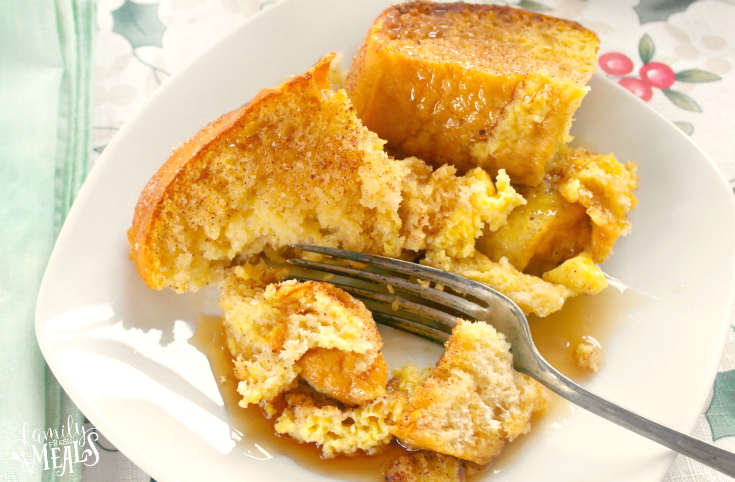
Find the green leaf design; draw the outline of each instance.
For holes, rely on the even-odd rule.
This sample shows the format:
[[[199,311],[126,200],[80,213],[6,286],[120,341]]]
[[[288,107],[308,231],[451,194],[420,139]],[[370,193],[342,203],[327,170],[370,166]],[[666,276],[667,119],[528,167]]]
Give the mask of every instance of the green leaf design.
[[[151,46],[162,47],[162,37],[166,27],[160,20],[158,16],[158,3],[146,4],[141,4],[133,2],[129,0],[125,0],[124,4],[112,13],[114,21],[113,27],[113,31],[125,37],[130,43],[133,49],[144,46]]]
[[[714,441],[727,437],[735,436],[735,370],[718,373],[715,380],[713,397],[709,407],[704,414],[712,431],[713,442]]]
[[[713,73],[702,70],[696,69],[691,69],[676,73],[676,80],[681,82],[694,83],[712,82],[713,81],[721,80],[721,77]]]
[[[522,0],[518,3],[518,7],[539,12],[544,12],[553,10],[551,8],[541,3],[531,0]]]
[[[694,128],[692,124],[685,122],[679,121],[675,121],[674,124],[679,128],[686,134],[690,136],[694,133]]]
[[[662,90],[662,91],[672,103],[681,108],[688,111],[695,112],[702,112],[701,108],[694,99],[683,93],[670,89]]]
[[[697,0],[640,0],[639,4],[633,8],[639,16],[641,24],[657,21],[666,21],[672,14],[685,11],[689,5]]]
[[[639,55],[643,64],[646,64],[651,61],[654,56],[655,52],[655,45],[651,37],[646,33],[641,39],[639,43]]]

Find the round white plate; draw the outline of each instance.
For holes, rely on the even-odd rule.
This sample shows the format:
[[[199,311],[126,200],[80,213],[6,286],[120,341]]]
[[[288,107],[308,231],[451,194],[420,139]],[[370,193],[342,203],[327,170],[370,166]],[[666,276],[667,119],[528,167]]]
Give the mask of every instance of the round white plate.
[[[36,317],[37,338],[49,366],[78,407],[120,450],[158,481],[218,481],[331,480],[302,468],[275,448],[259,445],[257,437],[237,442],[206,357],[189,343],[198,315],[217,305],[214,290],[191,296],[151,291],[140,281],[129,258],[126,234],[140,190],[177,145],[210,121],[250,100],[260,88],[277,85],[290,75],[303,72],[329,50],[344,51],[350,59],[373,19],[389,1],[291,0],[262,12],[167,82],[156,93],[144,109],[120,131],[91,172],[67,220],[50,261],[39,296]],[[586,387],[645,415],[684,431],[690,428],[701,411],[718,365],[724,332],[729,325],[734,266],[735,214],[732,192],[711,161],[683,134],[617,85],[597,76],[577,116],[574,130],[583,145],[638,163],[640,176],[639,205],[633,214],[634,232],[619,242],[606,270],[611,275],[660,300],[623,313],[618,327],[608,343],[606,366]],[[490,477],[495,481],[561,481],[618,480],[650,482],[659,481],[674,456],[660,447],[581,410],[566,405],[542,420],[503,470]],[[386,340],[389,362],[411,359],[425,365],[436,359],[437,347],[426,351],[418,340],[411,351],[390,332]]]

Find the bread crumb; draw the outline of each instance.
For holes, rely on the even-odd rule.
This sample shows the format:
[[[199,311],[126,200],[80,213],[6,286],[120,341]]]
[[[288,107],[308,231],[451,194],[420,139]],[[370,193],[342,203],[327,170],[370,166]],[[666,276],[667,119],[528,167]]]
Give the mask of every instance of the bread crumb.
[[[590,369],[597,373],[603,365],[603,359],[602,348],[597,340],[590,336],[585,336],[580,344],[578,344],[574,352],[575,361],[578,367],[585,369]]]

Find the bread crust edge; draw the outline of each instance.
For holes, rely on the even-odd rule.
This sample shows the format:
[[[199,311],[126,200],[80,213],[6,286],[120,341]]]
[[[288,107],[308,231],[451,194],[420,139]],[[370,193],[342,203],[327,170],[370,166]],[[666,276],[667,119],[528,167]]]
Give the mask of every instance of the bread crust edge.
[[[132,226],[126,234],[131,248],[129,255],[135,265],[139,275],[149,288],[161,290],[166,286],[165,280],[157,273],[157,268],[152,246],[152,234],[161,213],[161,207],[166,198],[171,196],[178,181],[189,168],[193,167],[209,148],[239,126],[246,124],[253,113],[268,100],[281,95],[295,86],[312,82],[329,84],[329,73],[330,65],[336,54],[332,51],[321,59],[305,73],[297,75],[276,87],[261,89],[254,98],[239,108],[223,115],[200,130],[173,150],[172,154],[153,176],[142,190],[134,211]]]

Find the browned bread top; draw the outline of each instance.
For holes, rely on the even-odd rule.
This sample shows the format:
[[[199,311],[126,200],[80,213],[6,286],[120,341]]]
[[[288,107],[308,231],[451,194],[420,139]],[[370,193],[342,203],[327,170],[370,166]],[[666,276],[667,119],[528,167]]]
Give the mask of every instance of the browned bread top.
[[[222,278],[223,271],[239,257],[244,260],[270,249],[276,251],[295,242],[308,242],[391,255],[400,254],[398,210],[403,169],[382,151],[383,141],[362,126],[343,91],[333,93],[328,76],[333,53],[319,61],[313,68],[273,89],[264,89],[251,102],[213,122],[176,149],[144,189],[136,208],[132,227],[128,233],[132,257],[142,278],[150,287],[159,289],[168,286],[178,291],[193,290]]]
[[[500,75],[520,74],[545,70],[552,76],[559,76],[584,86],[595,67],[584,59],[594,57],[599,41],[595,33],[575,22],[506,6],[469,4],[463,2],[451,3],[438,3],[418,1],[394,6],[384,11],[375,22],[373,32],[386,38],[386,46],[398,50],[412,50],[414,56],[427,58],[440,62],[460,62],[466,67],[490,71]]]

